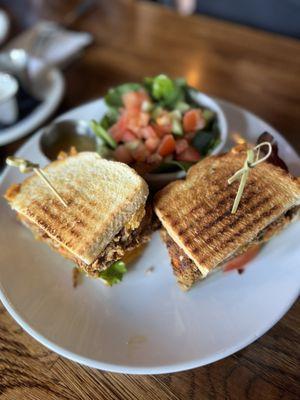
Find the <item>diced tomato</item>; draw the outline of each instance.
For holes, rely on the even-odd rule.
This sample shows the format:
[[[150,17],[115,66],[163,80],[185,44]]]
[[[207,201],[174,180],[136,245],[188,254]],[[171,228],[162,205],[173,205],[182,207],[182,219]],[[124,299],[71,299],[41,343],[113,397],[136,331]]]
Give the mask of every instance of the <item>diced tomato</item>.
[[[150,114],[146,112],[141,112],[139,118],[139,120],[140,126],[145,127],[149,124],[150,118]]]
[[[133,159],[133,158],[130,151],[124,146],[126,145],[119,145],[114,152],[114,158],[118,161],[128,164],[132,163]]]
[[[120,130],[118,122],[111,126],[111,128],[109,130],[110,135],[112,136],[114,140],[118,143],[121,141],[122,141],[123,136],[123,132]]]
[[[206,122],[204,117],[203,116],[202,110],[198,109],[193,109],[186,112],[183,117],[183,128],[185,132],[194,132],[205,127]]]
[[[136,135],[132,132],[128,130],[124,132],[122,139],[123,142],[130,142],[136,139]]]
[[[195,136],[196,132],[188,132],[190,133],[186,133],[184,136],[185,139],[189,142],[191,142]]]
[[[145,144],[147,148],[151,153],[155,151],[157,148],[160,142],[160,140],[154,129],[149,125],[147,127],[143,128],[141,128],[139,132],[141,137],[144,139],[146,139],[145,142]]]
[[[152,126],[156,133],[159,137],[162,137],[167,134],[171,134],[172,130],[172,125],[160,126],[156,124],[152,124]]]
[[[146,127],[148,124],[150,119],[150,115],[147,113],[138,111],[138,112],[129,111],[128,113],[127,128],[139,136],[141,136],[140,132],[139,132],[141,128]]]
[[[123,109],[121,112],[121,114],[117,122],[118,126],[120,131],[125,132],[126,128],[127,130],[128,118],[128,113],[127,111]]]
[[[173,135],[169,134],[164,136],[158,148],[158,154],[163,157],[173,153],[175,149],[176,143],[174,138]]]
[[[246,252],[241,255],[236,257],[232,260],[225,264],[223,268],[224,271],[238,270],[244,268],[246,264],[248,264],[251,260],[255,258],[260,250],[261,246],[262,245],[252,245]]]
[[[148,137],[150,138],[146,139],[145,144],[148,150],[152,153],[157,149],[160,143],[160,139],[156,136],[157,137]]]
[[[123,103],[126,109],[131,109],[140,110],[141,107],[144,101],[149,101],[149,97],[146,92],[142,91],[131,91],[131,92],[124,93],[122,97]]]
[[[172,119],[170,114],[166,111],[164,111],[160,116],[156,118],[156,122],[158,126],[164,126],[162,127],[171,126],[172,124]]]
[[[149,125],[141,129],[141,134],[144,139],[155,138],[159,137],[155,131],[152,126]]]
[[[180,139],[176,141],[176,149],[175,147],[176,154],[179,154],[186,150],[189,146],[189,144],[187,140],[185,139]]]
[[[152,154],[147,158],[147,162],[150,164],[152,164],[159,165],[161,163],[162,159],[162,158],[159,154],[155,153],[156,154]]]
[[[150,154],[149,151],[143,143],[140,143],[137,148],[133,149],[131,152],[133,159],[139,162],[145,162],[147,158]]]
[[[118,143],[123,140],[122,139],[123,135],[127,129],[128,117],[127,111],[123,110],[118,120],[115,124],[110,127],[109,132],[116,142]]]
[[[161,137],[167,134],[171,134],[172,132],[172,119],[170,113],[166,111],[163,111],[160,116],[156,118],[156,121],[154,125],[153,123],[153,127],[159,137]]]
[[[191,146],[188,147],[188,148],[181,153],[177,155],[176,159],[180,161],[193,162],[200,160],[200,155],[198,151],[194,148]]]

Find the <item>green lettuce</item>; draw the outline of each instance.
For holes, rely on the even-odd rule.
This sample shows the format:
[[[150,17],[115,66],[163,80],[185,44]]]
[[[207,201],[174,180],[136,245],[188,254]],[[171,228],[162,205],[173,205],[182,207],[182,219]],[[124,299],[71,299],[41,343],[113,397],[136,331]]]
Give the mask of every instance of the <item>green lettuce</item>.
[[[98,277],[106,281],[106,283],[110,286],[112,286],[121,282],[125,273],[127,272],[126,266],[124,262],[120,260],[114,263],[108,268],[105,270],[100,272]]]
[[[144,83],[145,88],[150,94],[152,98],[162,106],[170,109],[175,108],[177,103],[185,101],[185,91],[186,83],[184,79],[177,79],[173,80],[164,74],[161,74],[153,78],[145,78]]]
[[[97,136],[102,139],[102,141],[112,149],[116,149],[117,148],[117,144],[116,142],[103,126],[101,126],[101,124],[94,120],[92,120],[90,124],[90,126],[93,131],[96,135]]]
[[[119,112],[117,109],[113,108],[109,108],[109,109],[106,113],[102,118],[100,122],[100,124],[104,129],[108,130],[111,126],[117,122],[119,116]]]
[[[198,131],[194,137],[192,141],[192,145],[197,149],[202,156],[206,156],[207,155],[219,144],[220,140],[220,136],[219,132],[215,127],[215,130],[211,131]]]
[[[141,89],[142,87],[143,86],[137,83],[126,83],[110,89],[105,97],[105,102],[109,107],[118,108],[122,107],[123,106],[122,95],[126,93],[132,91],[137,91]]]

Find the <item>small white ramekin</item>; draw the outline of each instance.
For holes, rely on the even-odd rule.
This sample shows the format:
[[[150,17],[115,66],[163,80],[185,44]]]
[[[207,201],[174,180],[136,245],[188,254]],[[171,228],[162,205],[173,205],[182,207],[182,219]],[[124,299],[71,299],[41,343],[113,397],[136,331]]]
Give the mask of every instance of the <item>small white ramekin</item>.
[[[6,73],[0,72],[0,122],[4,124],[12,124],[17,120],[18,116],[18,108],[17,103],[16,96],[18,89],[18,83],[16,79],[12,76]]]

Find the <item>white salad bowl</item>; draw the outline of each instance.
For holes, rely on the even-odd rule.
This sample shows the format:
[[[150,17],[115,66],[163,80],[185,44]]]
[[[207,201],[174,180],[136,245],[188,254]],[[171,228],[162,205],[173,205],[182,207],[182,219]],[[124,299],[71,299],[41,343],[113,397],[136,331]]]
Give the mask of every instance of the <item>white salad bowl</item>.
[[[220,141],[218,145],[211,151],[209,155],[214,155],[219,154],[222,150],[227,140],[228,136],[228,125],[226,117],[224,112],[222,108],[218,103],[218,102],[211,97],[201,92],[196,92],[196,91],[192,93],[195,101],[201,106],[209,109],[216,113],[219,128],[220,136]],[[152,189],[156,190],[161,188],[171,182],[175,180],[184,178],[186,176],[186,172],[182,170],[182,171],[173,172],[169,173],[149,173],[144,175],[144,177]]]
[[[73,145],[80,151],[87,150],[82,148],[78,147],[77,134],[73,132],[74,127],[70,133],[63,129],[59,129],[57,121],[45,128],[41,141],[41,149],[45,156],[52,160],[56,157],[50,158],[47,151],[45,151],[44,139],[46,139],[47,146],[51,145],[50,148],[52,154],[55,147],[55,150],[64,143],[65,148],[61,147],[61,149],[66,151]],[[216,114],[220,135],[220,140],[218,144],[208,155],[215,155],[220,153],[224,146],[228,138],[228,126],[224,111],[217,101],[203,93],[193,90],[191,94],[193,98],[199,105],[212,111]],[[185,178],[186,172],[182,170],[182,171],[167,173],[149,173],[142,175],[148,183],[152,190],[157,190],[175,180]],[[77,125],[77,129],[84,135],[90,136],[91,131],[90,132],[89,123],[80,120],[64,121],[69,123],[69,129],[71,129],[70,123]],[[98,118],[102,118],[106,113],[108,109],[103,99],[101,99],[98,114]],[[96,136],[99,143],[103,143],[103,140]],[[82,124],[87,125],[87,128],[82,130]],[[100,147],[95,143],[95,152]],[[63,139],[62,135],[67,133],[67,137]],[[73,135],[74,142],[70,137]],[[65,120],[65,118],[59,118],[58,121],[62,119]],[[85,121],[90,121],[87,117]]]

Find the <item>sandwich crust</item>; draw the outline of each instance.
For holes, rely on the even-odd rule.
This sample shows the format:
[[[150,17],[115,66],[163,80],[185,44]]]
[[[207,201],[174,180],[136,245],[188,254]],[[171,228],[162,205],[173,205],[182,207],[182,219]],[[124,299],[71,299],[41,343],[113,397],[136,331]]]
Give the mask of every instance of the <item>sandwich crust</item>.
[[[93,262],[121,229],[133,218],[134,214],[144,206],[148,195],[148,188],[146,183],[133,169],[122,163],[102,159],[98,154],[90,152],[82,152],[63,160],[54,161],[44,169],[45,174],[69,206],[65,208],[39,177],[34,175],[26,179],[21,185],[8,189],[6,197],[12,208],[42,230],[52,239],[58,243],[83,262],[89,265]]]
[[[231,214],[231,209],[237,192],[239,181],[229,186],[227,180],[238,170],[242,168],[246,155],[244,150],[239,151],[235,150],[220,156],[211,156],[198,163],[190,169],[185,180],[173,182],[160,191],[155,198],[155,211],[169,235],[197,266],[204,277],[223,261],[235,253],[243,246],[254,240],[262,230],[291,208],[300,204],[300,186],[299,179],[294,178],[282,169],[266,162],[260,164],[251,170],[236,214]]]

